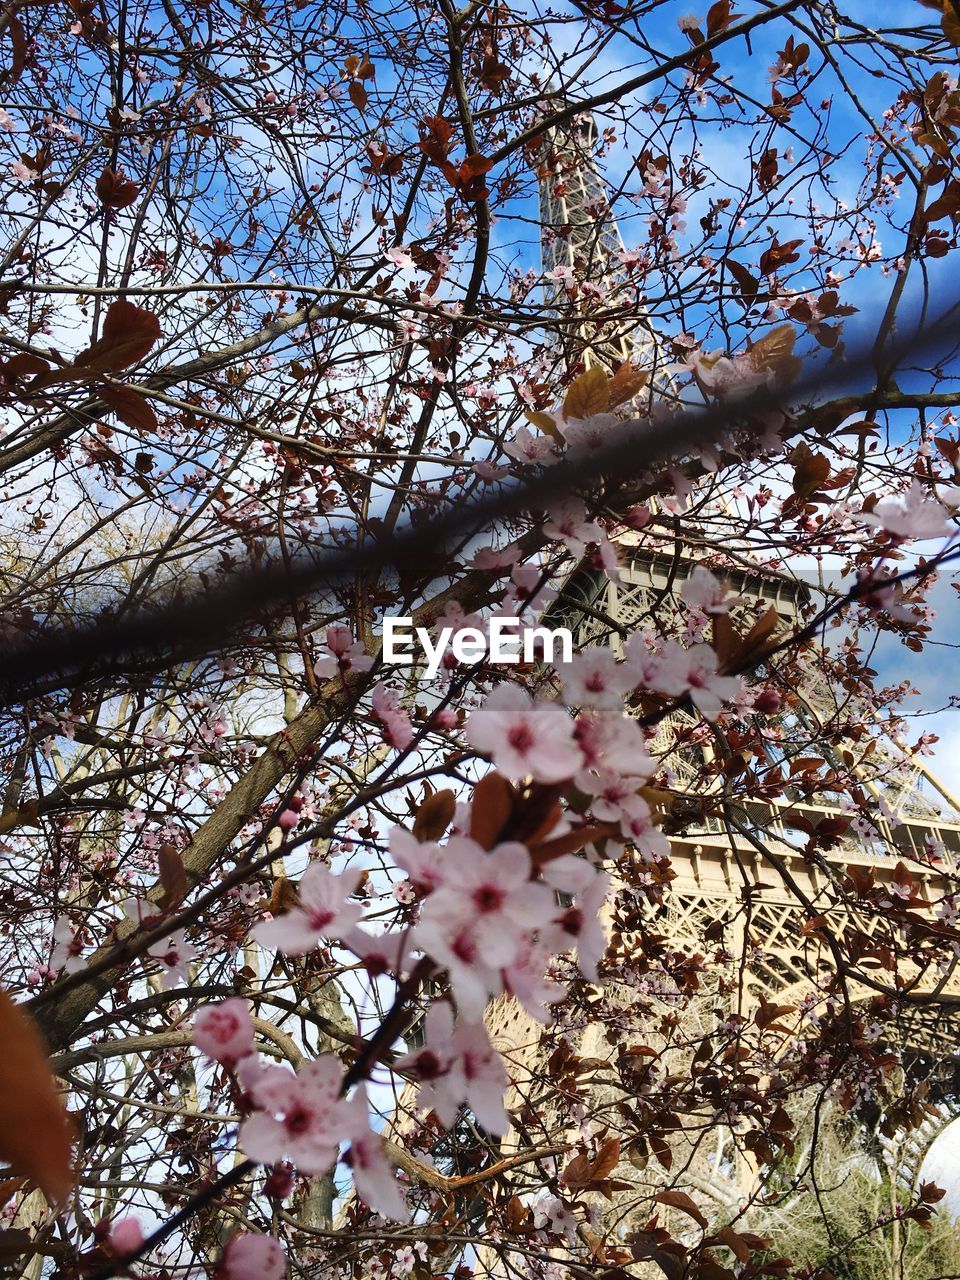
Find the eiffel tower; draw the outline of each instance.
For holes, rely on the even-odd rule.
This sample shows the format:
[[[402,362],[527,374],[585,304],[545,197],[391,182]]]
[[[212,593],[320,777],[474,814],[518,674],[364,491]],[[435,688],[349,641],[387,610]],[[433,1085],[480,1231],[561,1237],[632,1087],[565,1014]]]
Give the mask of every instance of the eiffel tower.
[[[665,915],[647,911],[645,920],[619,902],[609,924],[626,940],[643,928],[655,929],[678,954],[694,954],[720,944],[741,976],[730,1012],[747,1022],[762,1001],[797,1007],[817,997],[818,977],[830,959],[825,945],[801,926],[812,915],[822,914],[828,930],[854,927],[869,937],[878,928],[878,916],[839,908],[827,888],[846,875],[873,875],[877,886],[892,887],[901,858],[921,867],[926,900],[938,897],[938,867],[960,864],[960,803],[919,759],[883,736],[879,724],[870,766],[858,765],[857,782],[872,808],[860,834],[846,823],[850,816],[828,793],[809,800],[801,788],[790,788],[782,800],[745,805],[736,827],[711,812],[697,786],[699,748],[672,752],[677,792],[690,794],[692,821],[678,823],[669,845],[673,879]],[[664,395],[674,391],[662,345],[623,259],[629,259],[594,159],[598,127],[585,113],[550,131],[533,163],[538,177],[543,273],[560,345],[568,366],[597,364],[611,371],[627,359],[651,371],[650,388]],[[621,542],[621,583],[616,585],[582,565],[568,575],[550,621],[572,627],[582,643],[621,645],[623,637],[657,610],[680,608],[679,590],[695,561],[651,551],[633,536]],[[895,1019],[895,1043],[920,1074],[929,1073],[933,1082],[931,1096],[948,1103],[947,1118],[956,1111],[959,1019],[945,1018],[930,1010],[901,1009]],[[740,1148],[732,1131],[712,1152],[690,1160],[686,1182],[713,1218],[736,1211],[756,1187],[757,1161]],[[541,1029],[510,999],[500,1000],[487,1021],[512,1069],[514,1107],[533,1107],[545,1051]],[[789,769],[814,741],[825,766],[850,771],[835,748],[824,748],[818,729],[836,709],[829,689],[803,689],[782,742],[770,747],[770,763]],[[796,625],[810,594],[802,583],[783,574],[765,572],[746,564],[725,573],[729,588],[743,600],[774,607],[784,630]],[[877,1159],[900,1160],[899,1183],[915,1187],[924,1153],[944,1122],[926,1116],[914,1118],[915,1137],[907,1143],[882,1144]],[[586,1028],[576,1049],[581,1060],[614,1062],[618,1053],[600,1026]],[[899,975],[918,991],[960,993],[956,963],[947,973]],[[832,822],[844,830],[817,861],[805,856],[802,833]],[[696,719],[679,712],[661,725],[656,745],[681,741]],[[877,991],[853,981],[850,995],[866,1007]],[[567,1118],[546,1102],[557,1132],[541,1131],[548,1142],[562,1131]],[[481,1259],[479,1271],[501,1274],[493,1255]],[[656,1186],[656,1173],[640,1175],[647,1190]],[[584,310],[582,286],[585,281],[601,287],[588,292]],[[705,1014],[716,1019],[721,1000]],[[933,1068],[947,1062],[946,1079]],[[787,874],[771,874],[771,862]],[[612,1176],[624,1178],[623,1163]]]

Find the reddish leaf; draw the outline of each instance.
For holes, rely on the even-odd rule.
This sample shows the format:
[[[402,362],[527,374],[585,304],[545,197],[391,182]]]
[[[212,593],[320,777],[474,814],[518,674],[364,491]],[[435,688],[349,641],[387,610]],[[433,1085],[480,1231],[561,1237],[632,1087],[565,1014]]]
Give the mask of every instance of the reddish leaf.
[[[420,805],[417,811],[413,826],[413,834],[421,841],[433,841],[439,839],[447,829],[453,817],[456,804],[455,794],[452,790],[446,789],[434,793],[426,798]]]
[[[633,399],[643,388],[649,380],[649,371],[641,370],[628,361],[619,366],[610,380],[608,389],[609,407],[615,407]]]
[[[42,358],[28,353],[19,353],[0,364],[0,370],[5,378],[9,381],[15,381],[31,375],[43,373],[50,368],[49,362]]]
[[[475,786],[471,802],[471,819],[470,836],[486,849],[492,848],[509,820],[513,808],[514,794],[510,784],[499,774],[492,772],[483,777]]]
[[[654,1199],[658,1202],[680,1210],[692,1218],[701,1228],[706,1229],[709,1222],[691,1197],[684,1192],[676,1190],[669,1190],[655,1194]]]
[[[34,1181],[53,1202],[63,1201],[73,1185],[70,1127],[38,1033],[25,1012],[4,992],[0,990],[0,1043],[4,1047],[0,1059],[0,1157]]]
[[[584,1154],[580,1154],[572,1159],[562,1173],[561,1180],[564,1184],[572,1189],[584,1188],[592,1179],[592,1166],[589,1157]]]
[[[591,1175],[592,1180],[602,1180],[615,1169],[620,1160],[620,1139],[614,1136],[602,1144],[592,1164]]]
[[[182,901],[188,890],[188,883],[182,858],[173,844],[163,843],[158,850],[158,866],[159,880],[166,894],[166,906],[172,906]]]
[[[112,408],[122,423],[140,432],[156,431],[159,425],[157,418],[150,404],[142,394],[128,387],[104,386],[98,389],[98,396]]]
[[[733,259],[726,259],[726,266],[736,281],[740,289],[744,302],[749,305],[756,300],[760,287],[759,282],[747,269]]]
[[[137,363],[149,352],[161,335],[159,319],[153,312],[140,308],[124,299],[119,299],[111,304],[107,311],[101,338],[74,359],[74,367],[109,372],[117,372]]]
[[[348,93],[351,101],[358,110],[363,111],[366,109],[368,102],[368,95],[362,83],[358,81],[353,81],[349,84]]]
[[[563,405],[563,412],[566,419],[574,418],[581,419],[605,412],[610,408],[610,392],[609,379],[604,370],[597,366],[593,366],[578,376],[568,388]]]
[[[128,180],[123,177],[122,171],[116,172],[108,166],[104,168],[96,184],[96,192],[102,203],[109,208],[121,209],[134,203],[140,193],[140,189],[135,182]]]
[[[8,12],[7,19],[7,30],[10,39],[12,55],[9,69],[4,78],[8,86],[15,84],[20,78],[26,64],[27,50],[27,41],[24,28],[20,20],[15,13]]]

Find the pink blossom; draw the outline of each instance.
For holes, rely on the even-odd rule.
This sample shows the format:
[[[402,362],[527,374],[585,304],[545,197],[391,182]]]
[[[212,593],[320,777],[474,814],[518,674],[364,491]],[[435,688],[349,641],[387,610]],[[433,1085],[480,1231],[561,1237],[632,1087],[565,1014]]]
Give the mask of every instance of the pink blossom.
[[[668,840],[654,824],[649,806],[641,796],[635,795],[624,804],[621,819],[621,831],[641,852],[657,860],[668,857],[670,848]]]
[[[533,701],[527,693],[514,685],[503,684],[497,687],[486,699],[483,705],[469,716],[465,726],[465,737],[473,748],[490,755],[497,769],[510,778],[521,779],[529,776],[540,782],[557,782],[573,776],[580,765],[581,757],[573,738],[573,725],[565,710],[553,703]]]
[[[343,1069],[335,1055],[329,1052],[304,1065],[296,1075],[280,1066],[264,1066],[250,1057],[243,1061],[238,1075],[257,1109],[240,1124],[239,1144],[248,1158],[269,1164],[288,1156],[301,1172],[312,1175],[325,1174],[332,1166],[347,1128],[344,1100],[341,1096]]]
[[[116,1220],[110,1225],[109,1242],[115,1254],[119,1257],[129,1257],[137,1253],[144,1243],[145,1238],[141,1224],[136,1216],[126,1216]]]
[[[554,908],[552,892],[543,884],[530,880],[531,864],[528,848],[518,842],[502,843],[487,853],[480,845],[466,837],[455,837],[444,847],[449,869],[447,881],[426,899],[416,931],[417,944],[449,972],[451,984],[465,1015],[479,1018],[488,996],[501,989],[500,969],[515,960],[519,939],[548,922]]]
[[[422,842],[401,827],[393,827],[390,833],[390,850],[395,863],[406,872],[418,893],[425,895],[440,887],[450,875],[450,866],[445,849],[433,842]]]
[[[502,970],[503,985],[532,1017],[545,1024],[548,1019],[548,1006],[563,999],[566,993],[563,987],[544,978],[550,954],[548,946],[541,940],[525,937],[520,940],[514,960]]]
[[[547,461],[556,454],[553,440],[548,435],[533,435],[526,426],[520,426],[513,441],[508,442],[503,445],[504,452],[518,461],[530,464],[537,464]]]
[[[31,182],[35,180],[39,177],[39,173],[21,161],[10,163],[10,171],[11,177],[20,182]]]
[[[613,770],[603,768],[595,772],[584,770],[577,774],[575,781],[578,788],[585,793],[593,797],[590,807],[591,814],[601,821],[618,822],[623,811],[624,804],[637,790],[642,781],[637,778],[628,778]]]
[[[403,269],[415,267],[414,261],[408,249],[402,246],[394,246],[386,251],[384,255],[388,260],[398,267]]]
[[[408,1221],[410,1216],[402,1191],[385,1154],[383,1138],[371,1129],[366,1089],[362,1084],[344,1105],[345,1137],[351,1144],[346,1159],[352,1168],[354,1181],[358,1193],[369,1206],[386,1217],[398,1221]]]
[[[225,1280],[282,1280],[287,1271],[287,1257],[279,1241],[272,1236],[245,1233],[234,1235],[228,1243],[221,1259],[220,1270]]]
[[[594,870],[583,858],[565,857],[548,864],[544,871],[545,878],[555,887],[565,893],[575,894],[572,905],[559,911],[546,935],[547,944],[554,950],[561,951],[575,947],[578,965],[585,977],[594,982],[598,980],[597,966],[607,947],[608,940],[599,917],[609,891],[610,879],[606,872]]]
[[[373,666],[373,658],[366,654],[362,642],[354,640],[351,632],[346,626],[336,625],[328,628],[326,634],[327,652],[320,655],[314,666],[314,670],[317,677],[324,680],[329,679],[338,674],[344,675],[349,671],[367,671]]]
[[[414,730],[409,715],[401,705],[398,692],[388,685],[379,684],[374,687],[371,697],[371,704],[374,714],[383,726],[383,738],[387,744],[399,750],[404,750],[414,739]]]
[[[956,526],[949,522],[946,510],[939,501],[925,497],[923,489],[918,480],[914,479],[908,491],[898,497],[884,499],[877,503],[871,512],[861,512],[860,519],[866,524],[880,528],[897,538],[905,539],[910,538],[924,539],[950,536],[957,532]]]
[[[563,684],[565,701],[568,705],[589,706],[604,709],[618,708],[622,705],[624,693],[635,683],[628,668],[617,662],[614,652],[608,647],[595,647],[574,655],[569,663],[558,665],[557,669]]]
[[[83,944],[77,931],[66,916],[59,916],[54,924],[53,935],[55,945],[50,958],[50,968],[56,971],[62,970],[68,973],[76,972],[85,967],[85,963],[82,957]]]
[[[195,1045],[210,1058],[226,1065],[231,1066],[254,1051],[254,1029],[247,1002],[240,997],[232,997],[215,1004],[209,1004],[199,1008],[194,1018],[193,1038]]]
[[[313,949],[321,938],[343,938],[361,918],[363,908],[347,900],[356,890],[363,876],[362,870],[335,874],[321,862],[312,862],[305,871],[299,886],[300,905],[281,916],[260,923],[254,928],[252,936],[262,945],[275,947],[286,955],[302,955]]]
[[[591,769],[605,769],[642,780],[650,776],[654,770],[654,763],[647,753],[642,729],[633,719],[623,716],[599,715],[592,712],[580,714],[575,723],[575,737],[584,767]]]
[[[363,962],[368,974],[373,977],[389,974],[399,977],[404,970],[413,948],[410,935],[411,931],[407,929],[375,935],[369,934],[356,927],[345,936],[344,942]]]
[[[515,564],[511,572],[511,584],[504,598],[504,606],[514,608],[518,613],[521,609],[530,613],[538,612],[543,606],[556,598],[557,594],[556,590],[548,585],[547,576],[539,565],[531,564]]]
[[[617,415],[609,413],[600,413],[583,419],[575,418],[565,419],[562,430],[569,457],[588,455],[607,447],[623,434],[623,422]]]
[[[521,553],[520,549],[515,543],[511,543],[507,547],[499,549],[489,546],[481,548],[474,556],[471,562],[471,567],[483,570],[492,570],[509,567],[517,561]]]
[[[739,677],[720,675],[717,670],[718,662],[716,653],[707,644],[696,644],[687,649],[671,639],[651,664],[647,674],[649,687],[669,697],[678,698],[688,694],[698,710],[708,719],[716,719],[722,709],[723,701],[737,697],[742,691],[742,682]]]
[[[550,511],[550,518],[544,525],[544,533],[549,537],[562,540],[573,556],[582,556],[587,543],[597,541],[602,533],[595,521],[587,521],[585,507],[581,499],[569,498],[560,503]]]
[[[198,954],[194,947],[186,942],[184,930],[180,929],[149,947],[147,954],[159,963],[161,985],[166,989],[173,987],[178,979],[184,981],[188,979],[188,965]]]
[[[409,1073],[419,1084],[417,1106],[434,1110],[446,1128],[452,1128],[462,1104],[468,1105],[482,1126],[491,1133],[502,1135],[509,1129],[509,1119],[503,1105],[503,1096],[509,1080],[501,1058],[493,1046],[483,1023],[460,1020],[455,1027],[452,1011],[446,1002],[438,1001],[429,1007],[425,1020],[426,1040],[424,1046],[396,1062],[396,1070]]]
[[[681,586],[680,595],[685,604],[692,609],[699,609],[708,614],[728,613],[732,604],[736,603],[737,597],[727,596],[725,588],[717,578],[702,565],[697,565]]]

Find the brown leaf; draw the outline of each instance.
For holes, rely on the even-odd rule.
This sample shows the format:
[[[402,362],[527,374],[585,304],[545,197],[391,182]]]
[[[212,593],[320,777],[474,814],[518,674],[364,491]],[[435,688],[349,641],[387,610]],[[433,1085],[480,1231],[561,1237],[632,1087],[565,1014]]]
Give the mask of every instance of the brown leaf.
[[[102,172],[96,183],[96,192],[101,201],[106,207],[120,209],[128,206],[135,202],[140,193],[140,189],[135,182],[125,179],[121,172],[116,172],[107,165]]]
[[[126,425],[139,432],[152,432],[158,430],[159,424],[155,413],[149,402],[143,395],[129,387],[103,386],[98,389],[97,395],[113,409],[117,417]]]
[[[606,373],[597,366],[593,366],[577,377],[567,390],[563,405],[563,414],[566,419],[576,418],[581,419],[608,411],[610,404],[609,379]]]
[[[578,1189],[584,1187],[591,1181],[592,1173],[592,1166],[589,1157],[584,1154],[579,1154],[568,1163],[561,1176],[561,1180],[564,1184],[572,1189]]]
[[[706,1229],[708,1225],[708,1221],[694,1201],[687,1193],[676,1190],[669,1190],[655,1194],[654,1199],[658,1202],[676,1208],[691,1217],[701,1228]]]
[[[799,373],[801,366],[800,360],[792,354],[796,338],[796,331],[789,322],[777,327],[750,346],[747,354],[754,368],[771,371],[781,383],[789,382]]]
[[[169,907],[177,904],[183,900],[188,890],[188,883],[183,862],[180,854],[172,844],[163,842],[158,851],[158,872],[160,882],[166,894],[165,905]]]
[[[34,1181],[53,1203],[63,1202],[73,1184],[70,1127],[38,1033],[29,1017],[4,991],[0,990],[0,1043],[4,1047],[0,1059],[0,1157]]]
[[[124,299],[117,299],[107,310],[101,338],[74,359],[75,368],[111,372],[117,372],[137,363],[149,352],[161,335],[159,319],[153,312],[140,308]]]
[[[506,825],[512,813],[514,798],[513,790],[508,781],[494,771],[484,776],[474,787],[471,803],[471,817],[470,836],[485,849],[492,848]]]
[[[26,64],[27,52],[27,43],[26,34],[22,23],[15,13],[8,13],[7,20],[7,30],[10,39],[12,56],[10,67],[3,77],[3,81],[8,86],[15,84],[20,78]]]
[[[726,266],[737,283],[743,299],[746,304],[751,304],[756,300],[760,286],[759,281],[744,267],[733,259],[726,259]]]
[[[830,463],[826,456],[814,452],[803,442],[793,450],[789,457],[795,468],[793,483],[794,492],[798,498],[806,499],[818,490],[830,475]]]
[[[610,380],[608,389],[609,405],[612,408],[631,400],[642,390],[649,380],[649,371],[639,369],[628,361],[619,366]]]
[[[544,412],[536,411],[525,411],[525,416],[529,422],[541,431],[555,439],[559,439],[559,434],[556,422],[550,415]]]
[[[730,0],[715,0],[708,10],[707,19],[707,35],[709,39],[725,30],[738,15],[732,12]]]
[[[941,23],[944,35],[953,46],[960,47],[960,19],[947,0]]]
[[[366,109],[368,102],[368,95],[362,83],[358,81],[352,81],[349,85],[348,90],[348,94],[352,103],[358,110],[363,111]]]
[[[28,376],[42,373],[50,368],[49,362],[42,358],[28,353],[19,353],[0,364],[0,371],[8,381],[18,380]]]
[[[438,840],[444,833],[452,820],[456,805],[456,797],[452,790],[447,789],[436,792],[424,799],[417,810],[413,826],[413,833],[421,842]]]
[[[620,1140],[616,1136],[605,1141],[599,1149],[592,1165],[591,1176],[592,1180],[600,1180],[604,1178],[615,1169],[620,1159]]]
[[[561,856],[579,851],[587,845],[616,834],[619,828],[614,824],[606,823],[597,823],[578,827],[560,836],[530,846],[531,857],[536,866],[541,866]]]
[[[278,916],[300,905],[300,899],[295,885],[285,876],[280,876],[273,883],[267,908],[272,916]]]

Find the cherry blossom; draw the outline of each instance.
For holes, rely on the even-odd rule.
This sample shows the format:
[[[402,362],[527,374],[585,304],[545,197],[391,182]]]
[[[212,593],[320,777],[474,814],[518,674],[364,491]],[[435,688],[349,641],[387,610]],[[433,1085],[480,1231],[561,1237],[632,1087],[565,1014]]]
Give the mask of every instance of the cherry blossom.
[[[479,1018],[489,996],[498,993],[504,984],[500,971],[515,961],[519,943],[531,931],[547,923],[554,907],[552,895],[545,885],[530,881],[531,861],[527,847],[517,842],[500,844],[488,853],[469,838],[457,838],[444,847],[451,866],[450,879],[426,899],[415,933],[417,944],[449,972],[450,982],[460,1007],[467,1017]]]
[[[532,1017],[545,1024],[548,1020],[549,1014],[548,1006],[562,1000],[566,994],[565,988],[549,979],[546,975],[551,951],[544,941],[525,936],[519,939],[516,953],[511,963],[503,968],[501,975],[504,989],[514,996]]]
[[[384,256],[391,262],[398,267],[404,269],[414,267],[414,261],[408,249],[402,246],[394,246],[385,252]]]
[[[586,456],[610,446],[612,442],[624,434],[623,421],[613,413],[600,413],[583,419],[573,417],[565,420],[562,431],[566,445],[568,457],[573,458]]]
[[[897,497],[886,498],[876,503],[871,512],[861,512],[860,519],[866,524],[879,528],[899,539],[924,539],[951,536],[957,532],[956,526],[949,521],[947,511],[941,503],[934,498],[927,497],[919,481],[914,479],[906,493]]]
[[[728,613],[731,606],[737,601],[737,597],[727,595],[725,587],[711,572],[701,565],[696,565],[689,577],[681,584],[680,595],[685,604],[692,609],[698,609],[708,614]]]
[[[263,1066],[257,1059],[247,1058],[241,1062],[238,1076],[257,1109],[241,1123],[239,1138],[240,1147],[249,1159],[268,1164],[288,1156],[302,1173],[314,1175],[326,1173],[332,1166],[348,1128],[342,1094],[343,1069],[335,1055],[327,1053],[302,1066],[297,1074],[278,1066]]]
[[[146,953],[160,964],[160,984],[166,989],[173,987],[179,981],[187,981],[189,976],[188,971],[188,964],[197,957],[198,953],[194,947],[186,941],[184,930],[180,929],[173,932],[150,947]]]
[[[718,660],[715,651],[706,644],[699,644],[686,648],[671,639],[664,647],[651,666],[648,683],[653,690],[676,699],[688,694],[698,710],[708,719],[716,719],[720,714],[724,700],[735,698],[743,689],[740,677],[720,675],[717,670]]]
[[[502,448],[506,454],[520,462],[531,464],[539,464],[556,457],[556,451],[553,440],[549,436],[535,435],[525,426],[520,426],[513,440],[505,443]]]
[[[320,655],[314,666],[314,672],[319,679],[327,680],[338,674],[343,675],[350,671],[368,671],[373,665],[373,658],[365,652],[362,642],[354,640],[351,632],[346,626],[336,625],[328,628],[326,634],[327,652]]]
[[[195,1015],[193,1033],[194,1044],[209,1057],[230,1067],[254,1051],[254,1029],[247,1002],[240,997],[232,997],[215,1004],[201,1006]]]
[[[587,519],[585,506],[580,499],[568,498],[551,509],[550,519],[542,526],[546,535],[563,541],[571,555],[579,557],[583,555],[587,543],[597,541],[601,535],[600,525]]]
[[[344,1138],[350,1145],[346,1160],[351,1167],[357,1192],[376,1211],[395,1221],[407,1221],[410,1215],[400,1187],[385,1154],[383,1138],[371,1129],[366,1088],[362,1084],[344,1104]]]
[[[548,585],[547,578],[542,568],[533,564],[514,564],[511,574],[511,583],[504,598],[504,607],[522,609],[534,613],[538,612],[548,603],[556,598],[557,594],[556,590]]]
[[[376,935],[372,935],[356,927],[344,936],[343,941],[363,962],[368,974],[374,978],[388,973],[398,977],[406,967],[413,948],[410,930],[405,929]]]
[[[59,916],[56,921],[53,930],[54,946],[50,960],[50,969],[57,971],[62,970],[68,973],[76,972],[85,967],[85,963],[82,957],[83,944],[78,931],[73,926],[67,916]]]
[[[515,685],[502,684],[490,693],[481,707],[471,713],[465,724],[465,737],[472,747],[491,756],[496,768],[507,777],[521,779],[528,776],[539,782],[557,782],[573,776],[582,760],[573,738],[573,723],[562,707],[546,702],[534,702],[528,693]]]
[[[561,951],[575,947],[578,966],[585,977],[594,982],[598,980],[597,966],[607,947],[608,939],[600,918],[600,914],[610,888],[610,878],[606,872],[594,869],[583,859],[565,857],[548,864],[544,870],[544,876],[557,890],[574,895],[573,903],[554,917],[545,939],[554,950]]]
[[[384,741],[398,750],[402,750],[409,746],[414,737],[414,730],[409,715],[401,705],[398,692],[390,686],[378,683],[373,690],[371,697],[371,704],[374,714],[382,724]]]
[[[220,1268],[224,1280],[281,1280],[287,1274],[287,1258],[281,1243],[272,1236],[248,1233],[234,1235],[228,1243],[221,1259]]]
[[[565,700],[570,705],[595,707],[599,709],[610,709],[622,706],[623,694],[635,684],[628,668],[617,662],[614,652],[608,647],[596,647],[574,654],[570,662],[557,667],[563,685]]]
[[[252,937],[262,945],[275,947],[286,955],[302,955],[314,948],[321,937],[333,939],[345,937],[362,917],[362,907],[347,900],[356,891],[363,877],[363,871],[352,871],[337,875],[321,862],[312,862],[304,873],[299,884],[300,905],[280,916],[260,923],[253,929]]]
[[[503,1106],[503,1097],[509,1081],[502,1059],[493,1046],[483,1022],[460,1020],[454,1025],[453,1013],[447,1002],[437,1001],[429,1007],[425,1020],[426,1039],[422,1047],[398,1061],[395,1068],[400,1072],[408,1073],[419,1082],[417,1106],[434,1110],[447,1129],[454,1125],[460,1107],[465,1104],[470,1107],[480,1124],[491,1133],[503,1136],[509,1129],[509,1118]]]
[[[654,762],[647,753],[643,731],[636,721],[625,716],[600,715],[594,711],[580,713],[575,722],[574,736],[580,751],[582,764],[585,769],[608,770],[630,778],[647,779],[654,770]]]
[[[143,1245],[145,1239],[141,1223],[136,1216],[126,1216],[115,1220],[110,1226],[109,1243],[115,1254],[119,1257],[129,1257],[137,1253]]]
[[[655,860],[663,859],[669,857],[670,845],[668,839],[654,822],[650,808],[646,801],[640,795],[635,795],[624,803],[621,818],[621,829],[625,837],[643,854]]]
[[[393,827],[390,833],[390,849],[392,857],[399,867],[406,871],[417,893],[424,895],[440,887],[450,875],[450,866],[445,849],[432,842],[422,842],[402,827]]]

